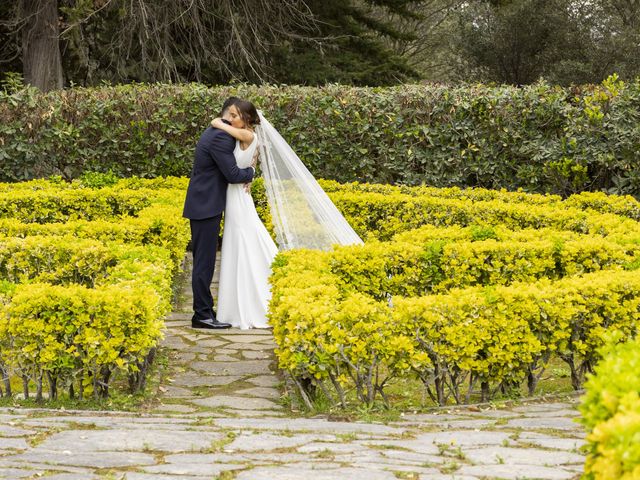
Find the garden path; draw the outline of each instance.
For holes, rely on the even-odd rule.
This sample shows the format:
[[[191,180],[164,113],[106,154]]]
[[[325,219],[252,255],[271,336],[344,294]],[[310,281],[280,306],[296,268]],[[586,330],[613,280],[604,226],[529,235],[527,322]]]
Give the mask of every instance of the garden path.
[[[279,400],[283,384],[274,369],[273,340],[269,331],[197,331],[189,328],[190,287],[186,281],[185,289],[167,323],[168,329],[164,343],[170,359],[159,401],[151,412],[139,413],[0,408],[0,478],[46,478],[50,480],[98,479],[157,480],[179,479],[186,480],[287,480],[291,479],[336,480],[450,479],[455,480],[516,479],[578,479],[585,457],[578,451],[584,440],[573,398],[549,403],[522,403],[510,407],[438,409],[426,414],[405,413],[400,420],[383,424],[297,416]]]
[[[166,322],[167,328],[163,345],[168,349],[170,369],[167,385],[163,386],[157,411],[180,413],[204,412],[227,416],[284,415],[283,407],[278,403],[281,393],[280,380],[276,372],[276,361],[273,351],[275,344],[270,330],[264,329],[241,330],[237,329],[215,330],[193,329],[190,323],[193,299],[190,281],[192,260],[189,254],[185,259],[183,290],[178,294],[174,312],[168,316]],[[216,298],[220,266],[218,257],[212,289],[213,297]]]

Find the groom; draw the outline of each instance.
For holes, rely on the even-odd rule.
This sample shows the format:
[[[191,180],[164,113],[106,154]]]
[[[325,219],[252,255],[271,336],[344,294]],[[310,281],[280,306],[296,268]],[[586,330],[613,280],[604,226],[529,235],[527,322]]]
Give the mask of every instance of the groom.
[[[213,300],[210,289],[215,266],[217,244],[222,214],[225,208],[227,187],[229,183],[246,183],[251,182],[255,173],[254,167],[242,169],[238,168],[233,152],[235,147],[235,139],[223,130],[208,127],[201,136],[196,146],[195,159],[188,187],[184,206],[183,217],[190,219],[193,260],[192,282],[194,314],[192,318],[192,327],[212,329],[231,328],[230,324],[217,321],[213,308]],[[226,123],[231,124],[230,108],[240,99],[231,96],[224,102],[220,116]]]

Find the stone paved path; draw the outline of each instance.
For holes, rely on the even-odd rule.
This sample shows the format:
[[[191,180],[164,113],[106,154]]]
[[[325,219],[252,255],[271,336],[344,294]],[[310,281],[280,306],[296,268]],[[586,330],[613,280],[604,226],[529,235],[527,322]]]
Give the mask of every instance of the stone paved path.
[[[507,410],[470,411],[466,410],[404,416],[404,420],[386,425],[352,422],[331,422],[321,418],[284,418],[276,416],[215,418],[209,415],[136,415],[108,412],[67,412],[35,410],[0,410],[0,478],[93,479],[234,479],[238,480],[341,479],[365,480],[392,479],[567,479],[578,478],[584,458],[576,450],[583,444],[581,428],[572,420],[576,412],[569,402],[522,406]]]
[[[401,421],[386,424],[330,421],[324,418],[295,418],[280,401],[282,381],[274,370],[273,342],[269,331],[228,331],[209,333],[189,328],[190,290],[186,291],[169,321],[165,344],[170,351],[169,381],[161,388],[161,402],[152,413],[138,414],[119,412],[64,412],[53,410],[0,409],[0,478],[92,479],[305,480],[451,479],[456,480],[517,479],[578,479],[585,459],[579,451],[584,435],[576,419],[575,401],[531,404],[502,409],[457,408],[426,414],[406,414]]]
[[[276,373],[276,362],[273,350],[275,346],[270,329],[241,330],[237,329],[215,330],[191,329],[192,303],[193,299],[189,280],[192,266],[191,256],[187,256],[185,262],[185,284],[176,304],[175,311],[166,319],[167,330],[163,344],[169,351],[171,369],[167,385],[162,387],[161,405],[157,406],[157,411],[180,413],[208,413],[215,416],[237,416],[284,415],[283,408],[278,402],[281,395],[281,380]],[[213,284],[212,296],[217,297],[219,257]]]

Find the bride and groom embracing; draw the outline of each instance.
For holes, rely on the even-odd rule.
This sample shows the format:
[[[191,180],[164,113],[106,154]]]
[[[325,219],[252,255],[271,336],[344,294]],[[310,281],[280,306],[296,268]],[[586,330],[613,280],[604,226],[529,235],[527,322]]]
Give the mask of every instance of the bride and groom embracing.
[[[278,251],[293,248],[310,248],[328,250],[335,244],[359,244],[363,243],[287,143],[251,102],[232,96],[224,102],[221,114],[201,136],[196,147],[195,158],[182,215],[190,220],[193,257],[192,285],[193,293],[193,308],[192,327],[209,329],[238,328],[268,328],[267,308],[270,297],[269,278],[272,262]],[[261,164],[267,198],[271,212],[278,246],[274,242],[257,214],[249,189],[258,158]],[[224,228],[216,315],[210,288],[214,273],[218,237],[224,212]]]
[[[190,220],[193,257],[192,281],[194,313],[191,324],[195,328],[221,329],[233,327],[246,328],[267,328],[266,309],[269,298],[268,278],[272,261],[278,249],[258,216],[249,191],[249,186],[254,177],[257,154],[257,137],[253,130],[261,121],[253,103],[231,96],[223,105],[221,115],[201,136],[196,146],[195,159],[185,201],[183,216]],[[213,300],[210,289],[215,267],[217,245],[223,211],[224,215],[224,240],[222,244],[217,316],[213,308]]]

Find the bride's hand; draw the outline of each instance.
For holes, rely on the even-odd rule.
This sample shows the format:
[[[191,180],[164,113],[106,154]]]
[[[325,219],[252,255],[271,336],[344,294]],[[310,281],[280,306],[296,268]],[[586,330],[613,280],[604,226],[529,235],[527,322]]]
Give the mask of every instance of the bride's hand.
[[[224,123],[220,117],[213,119],[211,122],[211,126],[215,128],[221,128]]]

